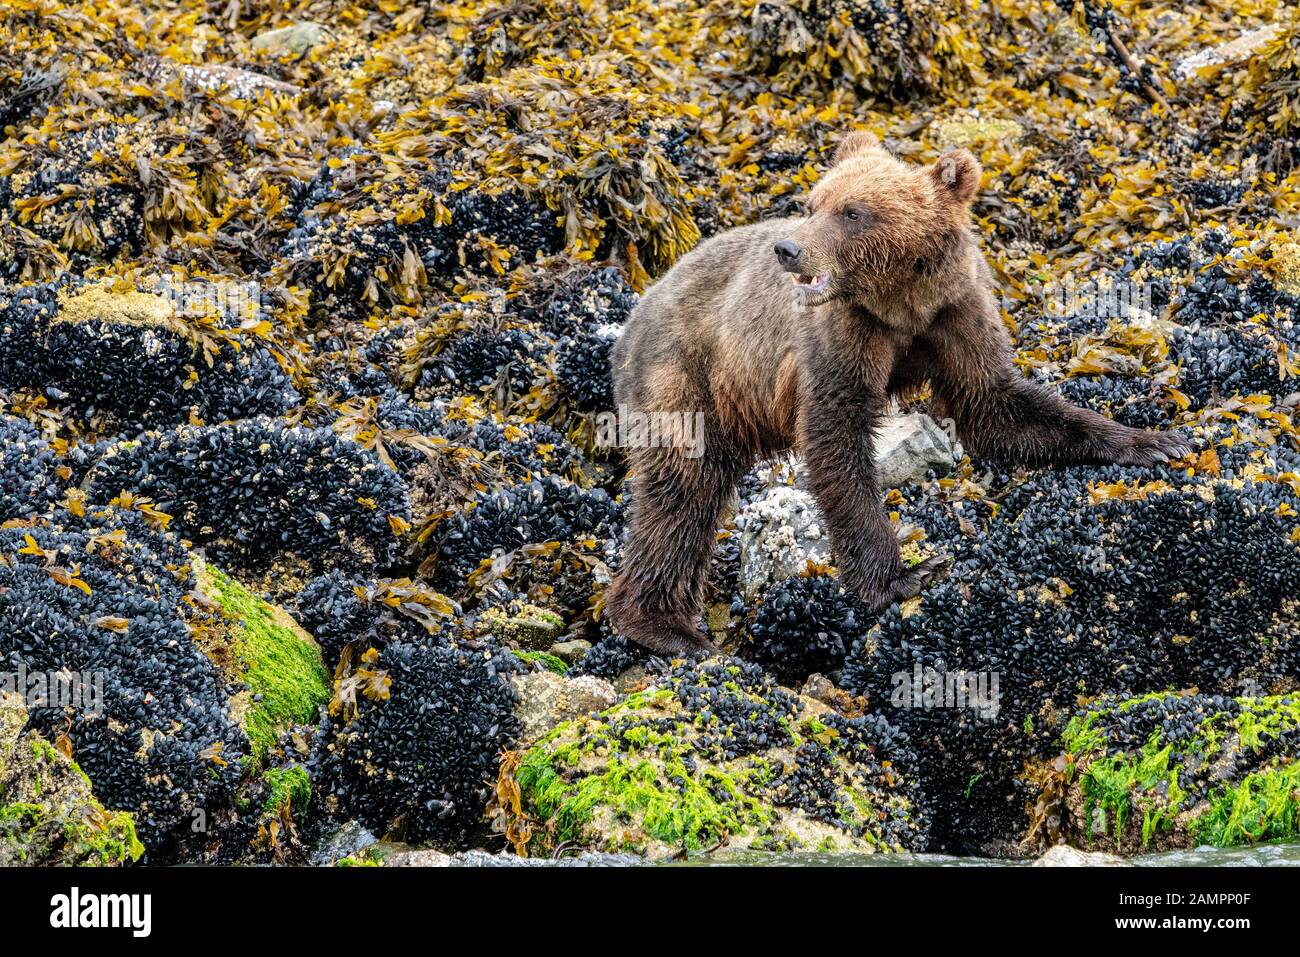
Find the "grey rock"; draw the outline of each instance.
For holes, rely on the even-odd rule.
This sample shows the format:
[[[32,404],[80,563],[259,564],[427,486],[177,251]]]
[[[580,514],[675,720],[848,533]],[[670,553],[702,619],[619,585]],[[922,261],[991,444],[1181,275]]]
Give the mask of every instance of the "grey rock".
[[[276,54],[303,55],[323,40],[327,29],[317,22],[304,21],[289,26],[264,32],[254,37],[251,42],[252,48]]]
[[[571,640],[557,642],[550,647],[549,653],[569,664],[575,664],[583,658],[593,648],[592,643],[583,639],[569,639]]]
[[[955,441],[946,430],[925,413],[907,413],[888,417],[883,421],[876,438],[876,461],[879,484],[883,488],[896,488],[910,481],[921,480],[931,469],[941,476],[950,472],[958,455]]]
[[[378,838],[361,824],[355,821],[348,821],[334,831],[323,836],[311,849],[308,858],[313,865],[328,866],[343,858],[350,857],[378,843]]]

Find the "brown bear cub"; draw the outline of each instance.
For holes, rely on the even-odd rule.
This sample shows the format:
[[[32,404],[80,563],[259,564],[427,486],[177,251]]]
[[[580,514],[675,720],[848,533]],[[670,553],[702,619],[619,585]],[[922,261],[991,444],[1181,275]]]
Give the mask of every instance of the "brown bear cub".
[[[968,151],[949,151],[928,168],[899,162],[868,133],[852,133],[839,145],[833,167],[811,192],[808,216],[760,222],[715,236],[684,257],[644,295],[611,353],[618,414],[677,413],[703,425],[690,449],[671,443],[628,449],[632,478],[630,533],[622,566],[605,606],[618,632],[660,653],[714,648],[697,626],[717,529],[741,476],[756,461],[794,450],[804,457],[843,582],[875,609],[914,596],[944,568],[942,558],[903,568],[896,537],[883,511],[874,468],[873,433],[893,395],[929,381],[936,417],[952,418],[963,442],[979,453],[1033,466],[1118,463],[1148,466],[1191,451],[1178,435],[1132,429],[1067,403],[1054,392],[1023,378],[1013,365],[1010,341],[991,292],[991,274],[972,231],[970,207],[980,181],[981,167]]]

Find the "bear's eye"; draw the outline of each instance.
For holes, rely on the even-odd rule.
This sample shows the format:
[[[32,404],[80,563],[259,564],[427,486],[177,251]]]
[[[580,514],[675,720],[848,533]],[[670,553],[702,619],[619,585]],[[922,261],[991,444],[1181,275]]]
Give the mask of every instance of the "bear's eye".
[[[848,222],[856,224],[863,222],[867,219],[867,214],[865,210],[857,206],[852,206],[844,208],[843,215]]]

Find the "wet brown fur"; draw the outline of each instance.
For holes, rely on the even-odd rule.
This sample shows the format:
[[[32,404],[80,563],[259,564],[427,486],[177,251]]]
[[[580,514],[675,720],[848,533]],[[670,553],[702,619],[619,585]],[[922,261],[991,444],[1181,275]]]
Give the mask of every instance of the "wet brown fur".
[[[717,235],[693,250],[645,293],[613,351],[615,396],[620,413],[631,410],[704,414],[703,455],[692,459],[679,448],[629,448],[633,487],[630,535],[621,570],[606,604],[615,627],[627,637],[662,653],[713,647],[696,626],[717,529],[739,479],[755,460],[797,451],[807,462],[811,486],[831,535],[841,579],[875,608],[915,595],[943,566],[938,559],[904,570],[895,536],[882,510],[873,457],[873,434],[892,396],[929,381],[937,417],[951,417],[963,441],[975,451],[1028,465],[1117,462],[1149,465],[1185,451],[1178,436],[1134,430],[1064,402],[1056,393],[1025,380],[1012,365],[1009,338],[991,293],[991,275],[970,227],[970,206],[981,177],[977,161],[966,151],[951,151],[927,168],[899,162],[867,134],[846,136],[827,175],[811,193],[809,216],[762,222]],[[783,239],[802,248],[797,273],[833,275],[825,301],[806,302],[772,250]],[[862,223],[846,221],[849,206],[867,215]]]

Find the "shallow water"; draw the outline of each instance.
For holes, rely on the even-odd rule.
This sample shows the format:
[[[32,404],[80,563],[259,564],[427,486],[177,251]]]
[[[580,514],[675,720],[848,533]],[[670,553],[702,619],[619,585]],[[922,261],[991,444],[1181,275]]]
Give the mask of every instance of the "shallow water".
[[[973,857],[960,857],[937,854],[907,854],[875,855],[832,853],[776,853],[743,851],[680,863],[679,866],[713,866],[726,865],[784,867],[816,866],[999,867],[1017,867],[1032,865],[1032,860],[1007,860]],[[1216,866],[1243,867],[1278,866],[1300,866],[1300,844],[1269,844],[1246,848],[1223,849],[1210,847],[1138,855],[1129,859],[1130,865],[1142,867]]]

